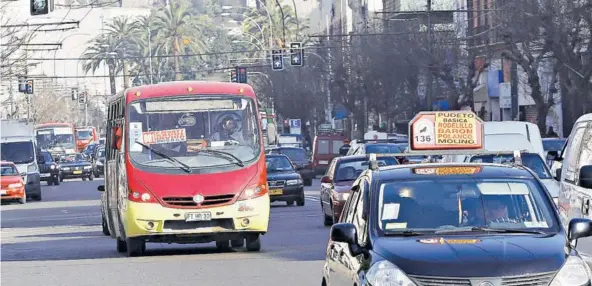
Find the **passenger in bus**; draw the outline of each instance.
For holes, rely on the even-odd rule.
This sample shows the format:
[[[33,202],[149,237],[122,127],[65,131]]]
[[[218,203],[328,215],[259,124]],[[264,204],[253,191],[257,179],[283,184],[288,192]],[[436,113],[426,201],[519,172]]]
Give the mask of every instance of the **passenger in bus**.
[[[212,134],[211,139],[213,141],[237,141],[241,145],[246,145],[245,141],[241,132],[239,132],[237,126],[236,121],[232,117],[228,116],[222,120],[221,130]]]

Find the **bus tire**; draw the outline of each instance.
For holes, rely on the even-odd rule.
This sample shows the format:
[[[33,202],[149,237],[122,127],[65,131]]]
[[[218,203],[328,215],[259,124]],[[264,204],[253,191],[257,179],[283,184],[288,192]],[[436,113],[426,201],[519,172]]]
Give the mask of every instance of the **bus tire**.
[[[247,251],[253,252],[260,251],[261,249],[261,244],[260,235],[258,234],[256,235],[247,237],[246,240],[246,247]]]
[[[238,239],[236,240],[231,240],[231,246],[235,248],[239,248],[244,246],[244,239]]]
[[[144,253],[146,246],[146,244],[144,240],[135,238],[128,238],[126,239],[126,243],[127,253],[128,257],[135,257],[140,256]]]
[[[312,178],[307,178],[305,179],[304,180],[304,185],[307,186],[312,186],[313,180]]]
[[[104,214],[102,217],[102,231],[104,235],[108,236],[110,235],[110,231],[109,231],[107,223],[104,217]]]
[[[116,239],[117,243],[117,251],[120,253],[126,252],[127,250],[127,246],[126,241],[122,240],[118,238]]]
[[[216,241],[216,246],[219,251],[227,251],[231,250],[230,240],[223,240],[221,241]]]

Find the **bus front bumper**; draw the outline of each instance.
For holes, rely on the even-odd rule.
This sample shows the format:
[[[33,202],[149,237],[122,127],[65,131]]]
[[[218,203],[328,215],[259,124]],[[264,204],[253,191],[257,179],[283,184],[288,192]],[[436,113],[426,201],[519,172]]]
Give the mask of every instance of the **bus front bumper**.
[[[194,209],[169,208],[156,203],[139,203],[127,201],[127,208],[124,212],[124,225],[126,238],[144,238],[150,242],[189,243],[206,243],[211,241],[240,239],[255,234],[265,234],[268,228],[270,213],[270,201],[269,194],[258,198],[242,201],[238,201],[230,205],[208,208]],[[211,219],[207,219],[211,215]]]

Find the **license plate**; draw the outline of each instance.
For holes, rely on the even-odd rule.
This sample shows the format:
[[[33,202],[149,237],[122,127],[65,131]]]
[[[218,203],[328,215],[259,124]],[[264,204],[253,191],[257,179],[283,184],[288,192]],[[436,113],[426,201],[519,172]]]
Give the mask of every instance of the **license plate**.
[[[328,164],[329,162],[324,160],[320,160],[319,163],[320,164]]]
[[[5,190],[1,190],[0,193],[2,195],[6,195],[7,193],[7,191]]]
[[[82,171],[78,170],[80,171],[73,171],[73,174],[82,174]]]
[[[41,174],[40,176],[45,178],[46,177],[50,177],[50,174],[48,173],[44,174]]]
[[[271,189],[270,191],[270,195],[282,195],[283,193],[283,189]]]
[[[196,213],[187,213],[185,216],[185,218],[187,222],[194,221],[210,221],[211,219],[211,212],[198,212]]]

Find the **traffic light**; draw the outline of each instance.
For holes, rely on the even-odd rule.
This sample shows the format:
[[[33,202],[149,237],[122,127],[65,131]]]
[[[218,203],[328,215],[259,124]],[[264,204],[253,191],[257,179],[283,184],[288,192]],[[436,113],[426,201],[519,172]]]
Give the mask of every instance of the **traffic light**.
[[[18,79],[18,91],[21,92],[26,93],[27,89],[27,81],[25,77],[23,76],[19,76]]]
[[[237,73],[236,68],[234,71],[233,69],[230,73],[230,81],[234,83],[238,82],[237,79]]]
[[[236,69],[237,77],[237,82],[240,83],[247,83],[247,68],[245,67],[238,67],[237,65]]]
[[[76,101],[78,98],[78,88],[72,88],[71,95],[71,97],[72,101]]]
[[[283,70],[283,59],[282,50],[272,50],[272,70],[278,71],[279,70]]]
[[[26,81],[25,90],[25,94],[33,94],[34,92],[34,84],[33,80],[28,80]]]
[[[86,104],[87,100],[87,93],[85,92],[83,92],[79,94],[78,102],[81,104]]]
[[[49,14],[50,13],[54,10],[54,0],[29,0],[30,2],[30,12],[32,16],[45,15]]]
[[[290,43],[290,60],[291,66],[303,66],[304,64],[304,52],[302,48],[302,43],[298,42],[292,42],[294,43]]]

